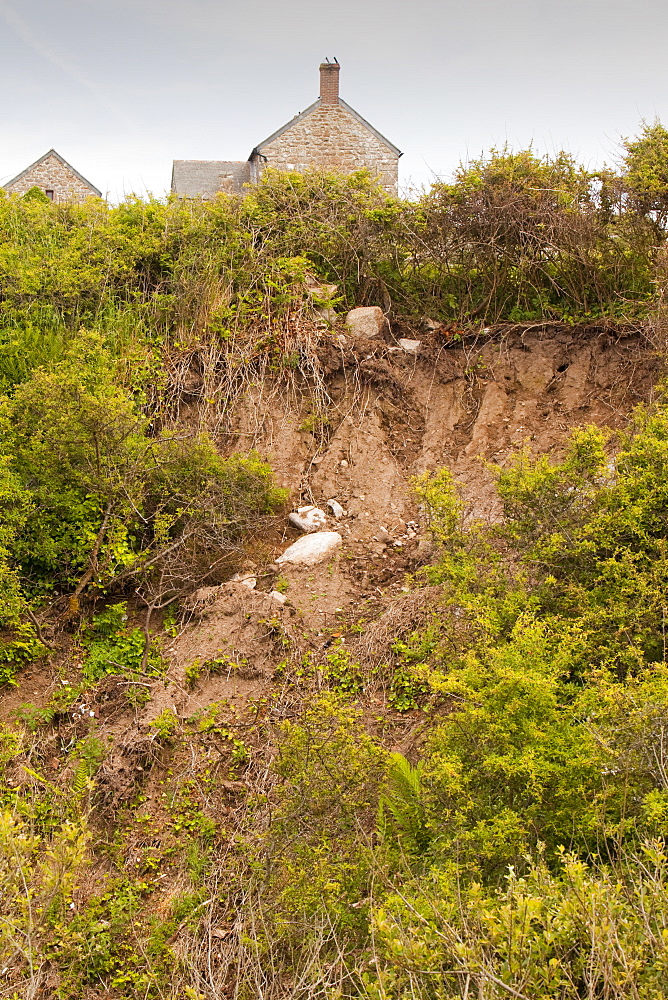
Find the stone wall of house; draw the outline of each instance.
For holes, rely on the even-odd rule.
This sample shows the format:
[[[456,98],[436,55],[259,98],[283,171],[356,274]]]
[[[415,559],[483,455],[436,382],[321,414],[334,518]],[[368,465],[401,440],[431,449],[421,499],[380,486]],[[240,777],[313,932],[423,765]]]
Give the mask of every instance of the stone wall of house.
[[[347,173],[366,168],[373,175],[378,177],[388,192],[396,194],[398,179],[398,156],[340,104],[326,104],[318,107],[291,126],[275,139],[261,148],[262,157],[266,157],[266,161],[253,157],[257,161],[254,179],[267,166],[282,170],[302,171],[314,167],[336,172]]]
[[[36,165],[13,183],[5,186],[5,190],[9,193],[24,194],[33,187],[37,187],[43,191],[53,191],[53,202],[59,202],[72,201],[81,203],[91,196],[96,196],[97,192],[82,180],[55,156],[51,155]]]

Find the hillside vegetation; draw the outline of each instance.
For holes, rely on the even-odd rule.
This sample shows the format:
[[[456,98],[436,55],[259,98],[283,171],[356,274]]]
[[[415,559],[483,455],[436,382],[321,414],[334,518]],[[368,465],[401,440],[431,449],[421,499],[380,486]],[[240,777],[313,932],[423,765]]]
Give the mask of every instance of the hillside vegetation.
[[[222,196],[212,204],[130,199],[121,204],[52,205],[37,190],[0,203],[0,997],[108,1000],[311,1000],[498,1000],[666,1000],[668,975],[668,402],[662,382],[647,394],[636,357],[625,376],[625,396],[606,384],[612,426],[573,426],[547,455],[512,437],[513,455],[488,465],[494,517],[481,518],[450,469],[409,464],[420,421],[396,347],[365,340],[350,345],[342,317],[353,305],[382,305],[397,336],[432,337],[432,352],[415,361],[418,381],[429,382],[455,352],[472,409],[495,352],[532,353],[526,331],[551,329],[573,353],[588,336],[601,352],[634,333],[654,360],[665,351],[665,235],[668,222],[668,135],[657,122],[628,143],[621,171],[590,174],[568,156],[495,151],[413,200],[392,200],[365,177],[271,174],[242,200]],[[401,429],[401,441],[386,437],[412,475],[414,517],[394,549],[359,534],[378,576],[359,584],[353,538],[319,576],[280,576],[273,559],[285,540],[285,513],[311,490],[334,432],[333,411],[359,404],[370,424],[372,408],[360,387],[371,380]],[[298,491],[287,489],[243,422],[257,397],[282,401],[312,450]],[[313,624],[326,585],[342,604]],[[252,564],[257,593],[229,579]],[[535,390],[546,399],[566,361]],[[625,399],[649,397],[630,413]]]

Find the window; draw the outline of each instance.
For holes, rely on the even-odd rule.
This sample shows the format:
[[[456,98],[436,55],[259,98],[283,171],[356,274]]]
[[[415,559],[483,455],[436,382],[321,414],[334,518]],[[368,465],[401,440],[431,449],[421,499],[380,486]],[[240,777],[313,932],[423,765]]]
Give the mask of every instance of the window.
[[[45,192],[46,196],[49,200],[53,201],[54,195],[54,191],[46,188]]]

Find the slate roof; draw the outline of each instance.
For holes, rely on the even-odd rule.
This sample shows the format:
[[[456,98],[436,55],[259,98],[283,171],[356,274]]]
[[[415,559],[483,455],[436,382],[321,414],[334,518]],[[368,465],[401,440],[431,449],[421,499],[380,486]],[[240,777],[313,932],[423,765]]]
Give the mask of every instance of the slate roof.
[[[173,165],[171,190],[184,197],[214,198],[222,190],[227,190],[233,193],[242,193],[243,185],[250,182],[250,165],[248,161],[174,160]]]
[[[93,193],[99,197],[102,197],[102,192],[83,176],[67,161],[54,149],[52,148],[13,178],[1,186],[6,189],[10,187],[25,176],[32,170],[48,158],[53,155],[83,183],[88,186]]]
[[[254,155],[261,154],[263,148],[288,130],[294,125],[308,116],[322,104],[319,97],[315,102],[256,146],[251,153],[249,159],[252,159]],[[338,98],[338,105],[342,107],[354,118],[399,157],[403,155],[401,151],[342,99]]]

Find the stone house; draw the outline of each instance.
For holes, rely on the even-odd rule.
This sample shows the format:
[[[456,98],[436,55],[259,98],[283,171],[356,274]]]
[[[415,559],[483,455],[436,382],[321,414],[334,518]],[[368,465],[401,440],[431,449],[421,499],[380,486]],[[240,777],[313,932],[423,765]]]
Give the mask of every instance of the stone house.
[[[42,190],[49,199],[55,202],[72,202],[81,203],[90,197],[101,197],[101,192],[80,174],[55,150],[51,149],[36,161],[11,180],[2,186],[7,193],[24,194],[33,187]]]
[[[243,193],[244,185],[257,182],[266,168],[301,171],[312,168],[344,173],[365,169],[378,178],[388,192],[396,195],[398,179],[398,162],[401,152],[339,96],[340,63],[328,61],[320,65],[320,96],[316,101],[254,148],[247,161],[207,161],[177,160],[173,162],[172,191],[183,197],[213,198],[218,192]]]

